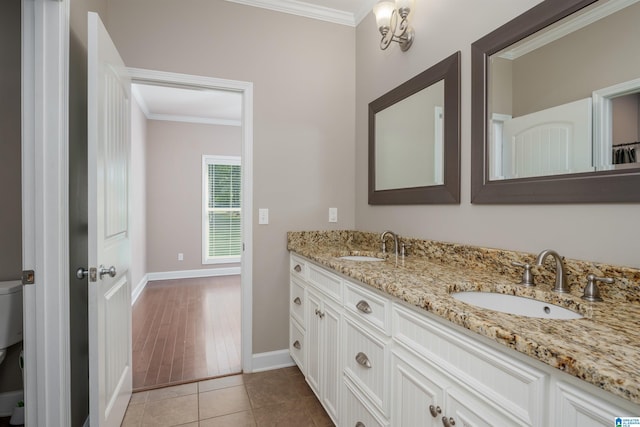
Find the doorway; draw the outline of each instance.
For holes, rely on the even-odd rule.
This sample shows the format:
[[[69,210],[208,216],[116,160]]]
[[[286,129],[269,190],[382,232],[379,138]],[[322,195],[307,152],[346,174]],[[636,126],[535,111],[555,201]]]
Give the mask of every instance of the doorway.
[[[173,213],[156,223],[143,224],[146,229],[139,234],[146,235],[150,253],[146,257],[150,262],[137,272],[132,267],[133,300],[141,302],[152,291],[160,295],[163,289],[178,286],[198,297],[201,301],[210,300],[216,292],[227,293],[230,288],[235,288],[241,301],[236,314],[240,320],[240,327],[233,332],[239,335],[239,370],[251,372],[251,254],[252,96],[252,84],[248,83],[130,68],[135,97],[150,124],[147,129],[148,150],[157,149],[166,158],[153,158],[155,168],[163,164],[172,164],[179,174],[170,179],[160,168],[156,179],[147,174],[148,179],[154,180],[155,194],[146,194],[147,209],[173,211],[174,207],[187,204],[164,196],[162,189],[182,185],[176,182],[189,175],[200,175],[203,185],[197,192],[204,198],[205,175],[204,157],[214,155],[237,155],[241,160],[241,213],[239,223],[217,225],[228,226],[224,233],[240,225],[241,234],[236,243],[241,251],[236,258],[220,256],[213,260],[207,257],[206,242],[201,238],[206,232],[207,222],[202,211],[205,204],[202,198],[192,203],[190,215],[177,220]],[[209,141],[204,141],[204,148],[190,155],[189,163],[178,167],[176,156],[159,147],[150,148],[155,144],[153,133],[163,139],[173,132],[179,150],[193,149],[197,138],[205,139],[217,128],[223,140],[233,133],[237,139],[236,152],[217,148]],[[167,366],[161,376],[159,371],[151,374],[172,381],[163,383],[148,379],[136,381],[134,371],[134,390],[185,382],[186,378],[179,378],[180,368],[176,367],[175,371],[167,377]],[[154,112],[149,104],[158,102],[152,98],[162,91],[169,93],[169,103]],[[233,373],[227,369],[208,369],[190,380],[206,378]],[[203,107],[207,97],[221,96],[225,99],[216,106]],[[210,361],[217,351],[215,342],[207,343],[208,352],[204,357]],[[183,242],[179,241],[187,234],[186,228],[197,229],[197,236]],[[165,243],[159,241],[157,230],[174,232],[173,237],[165,233]],[[134,329],[150,326],[136,325],[137,309],[137,302],[133,305]],[[194,222],[198,209],[202,215],[202,223]],[[202,168],[193,164],[195,159],[202,160]],[[194,94],[195,104],[184,100]],[[136,362],[136,344],[134,335],[134,370]],[[235,113],[228,107],[236,102]],[[137,166],[132,158],[132,169]],[[149,346],[145,357],[150,357]],[[209,366],[219,365],[215,360]],[[132,210],[137,208],[132,200]],[[176,107],[183,106],[181,113]],[[181,198],[184,192],[178,189]]]

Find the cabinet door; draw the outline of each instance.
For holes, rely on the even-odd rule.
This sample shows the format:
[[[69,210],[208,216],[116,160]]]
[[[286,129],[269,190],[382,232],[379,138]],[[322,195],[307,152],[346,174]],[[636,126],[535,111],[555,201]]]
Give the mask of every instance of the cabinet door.
[[[339,395],[342,376],[342,368],[340,362],[340,338],[341,312],[339,307],[327,301],[323,301],[321,309],[320,321],[322,336],[320,350],[323,358],[322,369],[322,403],[333,421],[337,422],[339,411],[340,396]]]
[[[465,427],[522,426],[526,425],[515,419],[510,418],[497,410],[494,406],[490,405],[474,396],[469,392],[457,387],[453,386],[445,389],[445,406],[443,409],[443,413],[440,417],[443,426],[448,427]]]
[[[321,396],[320,391],[321,351],[323,351],[321,344],[321,320],[318,314],[321,310],[321,297],[309,288],[307,292],[306,310],[306,346],[307,350],[306,357],[306,379],[312,389],[319,398]]]
[[[392,372],[393,384],[391,425],[401,427],[432,427],[441,426],[443,414],[443,384],[434,382],[441,380],[440,376],[434,372],[429,366],[405,354],[395,352],[392,357]]]
[[[639,415],[611,404],[566,382],[560,381],[554,384],[553,394],[554,414],[554,425],[566,427],[602,427],[615,425],[614,418],[621,417],[630,417]]]

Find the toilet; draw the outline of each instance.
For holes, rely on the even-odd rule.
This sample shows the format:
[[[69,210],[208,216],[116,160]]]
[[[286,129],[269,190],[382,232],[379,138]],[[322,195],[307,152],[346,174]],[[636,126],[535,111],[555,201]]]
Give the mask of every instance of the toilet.
[[[3,362],[6,355],[7,348],[23,340],[23,318],[22,313],[23,309],[22,286],[21,281],[6,281],[0,282],[0,364]]]

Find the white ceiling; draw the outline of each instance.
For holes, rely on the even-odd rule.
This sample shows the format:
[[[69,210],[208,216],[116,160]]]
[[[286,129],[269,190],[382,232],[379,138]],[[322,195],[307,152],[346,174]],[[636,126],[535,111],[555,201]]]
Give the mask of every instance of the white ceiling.
[[[148,119],[157,120],[163,120],[224,125],[240,126],[242,117],[242,94],[237,92],[218,90],[205,90],[138,84],[132,84],[132,92],[138,103]]]
[[[211,90],[200,90],[140,84],[132,84],[132,92],[138,103],[148,119],[190,122],[240,126],[242,117],[242,94],[235,92]],[[232,2],[287,13],[349,26],[355,26],[371,11],[373,6],[379,0],[309,0],[305,1],[291,0],[226,0]]]

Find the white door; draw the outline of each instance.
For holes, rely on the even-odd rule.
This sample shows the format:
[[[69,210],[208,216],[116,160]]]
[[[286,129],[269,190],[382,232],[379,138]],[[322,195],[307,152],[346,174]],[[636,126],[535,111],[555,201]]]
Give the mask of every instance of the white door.
[[[120,426],[131,394],[132,383],[131,320],[131,288],[129,276],[130,251],[129,236],[129,168],[130,146],[130,84],[124,64],[97,14],[89,13],[88,22],[88,182],[89,217],[88,221],[89,273],[89,337],[90,423],[91,427]]]

